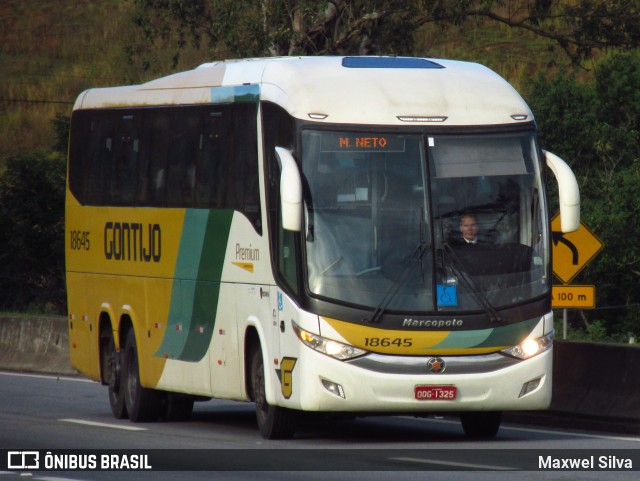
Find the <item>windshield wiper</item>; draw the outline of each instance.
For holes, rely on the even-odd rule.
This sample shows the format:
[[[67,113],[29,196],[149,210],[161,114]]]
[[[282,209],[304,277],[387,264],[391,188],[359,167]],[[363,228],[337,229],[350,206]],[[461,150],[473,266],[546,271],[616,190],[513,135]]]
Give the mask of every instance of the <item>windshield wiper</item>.
[[[424,275],[422,259],[425,252],[430,244],[425,240],[424,227],[424,216],[421,210],[420,217],[420,240],[419,244],[414,251],[412,255],[405,260],[403,268],[400,274],[387,291],[379,304],[368,319],[363,320],[372,323],[378,323],[390,303],[404,284],[409,274],[418,262],[421,270],[421,277],[424,281]]]
[[[446,241],[443,245],[443,251],[450,261],[448,264],[454,272],[458,279],[460,279],[478,304],[481,305],[492,323],[501,323],[503,320],[498,312],[493,306],[483,292],[478,288],[477,284],[472,275],[464,271],[460,265],[461,263],[459,258],[455,251]]]

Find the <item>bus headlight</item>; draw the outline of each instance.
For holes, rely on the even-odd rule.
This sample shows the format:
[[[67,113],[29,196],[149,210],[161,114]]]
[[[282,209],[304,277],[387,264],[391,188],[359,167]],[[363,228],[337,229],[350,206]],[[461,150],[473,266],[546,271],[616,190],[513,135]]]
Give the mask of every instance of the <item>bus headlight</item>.
[[[551,331],[550,333],[537,339],[531,338],[526,339],[518,345],[500,351],[501,353],[521,359],[528,359],[532,357],[548,350],[552,347],[555,331]]]
[[[311,333],[303,329],[294,322],[292,322],[293,329],[300,340],[309,347],[319,352],[339,360],[348,360],[368,353],[365,350]]]

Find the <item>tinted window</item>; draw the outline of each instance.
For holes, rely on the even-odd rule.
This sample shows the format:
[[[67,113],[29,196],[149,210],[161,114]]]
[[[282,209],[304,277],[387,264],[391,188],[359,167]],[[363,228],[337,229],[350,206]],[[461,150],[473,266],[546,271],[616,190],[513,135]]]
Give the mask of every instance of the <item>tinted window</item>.
[[[219,105],[89,110],[78,110],[73,113],[69,173],[70,189],[81,204],[92,205],[188,207],[228,209],[237,210],[245,214],[260,233],[260,213],[256,118],[258,106],[254,103],[233,103]]]

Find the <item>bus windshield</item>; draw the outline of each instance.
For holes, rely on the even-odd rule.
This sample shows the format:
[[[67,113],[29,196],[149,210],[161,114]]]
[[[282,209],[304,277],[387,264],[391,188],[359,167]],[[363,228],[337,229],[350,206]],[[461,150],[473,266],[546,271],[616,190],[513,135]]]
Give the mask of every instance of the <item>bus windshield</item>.
[[[547,219],[534,134],[530,132],[475,135],[433,135],[303,130],[301,167],[306,182],[304,231],[308,287],[312,295],[335,301],[392,312],[413,313],[471,311],[495,312],[499,308],[521,303],[547,293],[550,288],[548,273]]]

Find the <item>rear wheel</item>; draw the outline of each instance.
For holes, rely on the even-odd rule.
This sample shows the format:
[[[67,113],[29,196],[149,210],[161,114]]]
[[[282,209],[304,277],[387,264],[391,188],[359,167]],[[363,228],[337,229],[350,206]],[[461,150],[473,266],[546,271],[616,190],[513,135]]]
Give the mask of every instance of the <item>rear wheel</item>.
[[[294,411],[284,408],[271,405],[267,402],[265,388],[265,369],[261,349],[257,348],[253,353],[251,365],[251,375],[253,398],[256,405],[256,411],[258,426],[262,436],[266,439],[284,439],[292,437],[295,431],[296,416]]]
[[[494,437],[500,428],[502,413],[498,411],[494,412],[473,412],[461,413],[460,417],[463,429],[466,435],[472,437]]]
[[[142,387],[140,383],[138,354],[134,329],[130,329],[127,335],[123,357],[123,368],[121,388],[124,392],[125,406],[131,421],[135,422],[150,421],[157,420],[160,416],[162,407],[161,398],[158,392],[152,389]]]
[[[121,359],[119,354],[115,350],[115,343],[112,335],[110,334],[103,347],[101,355],[104,381],[108,386],[108,391],[109,401],[113,416],[117,419],[123,419],[127,417],[127,412],[124,397],[124,390],[122,387],[122,378]]]
[[[162,418],[167,421],[184,421],[188,420],[192,413],[194,405],[194,399],[192,396],[182,395],[174,393],[166,393],[165,401]]]

